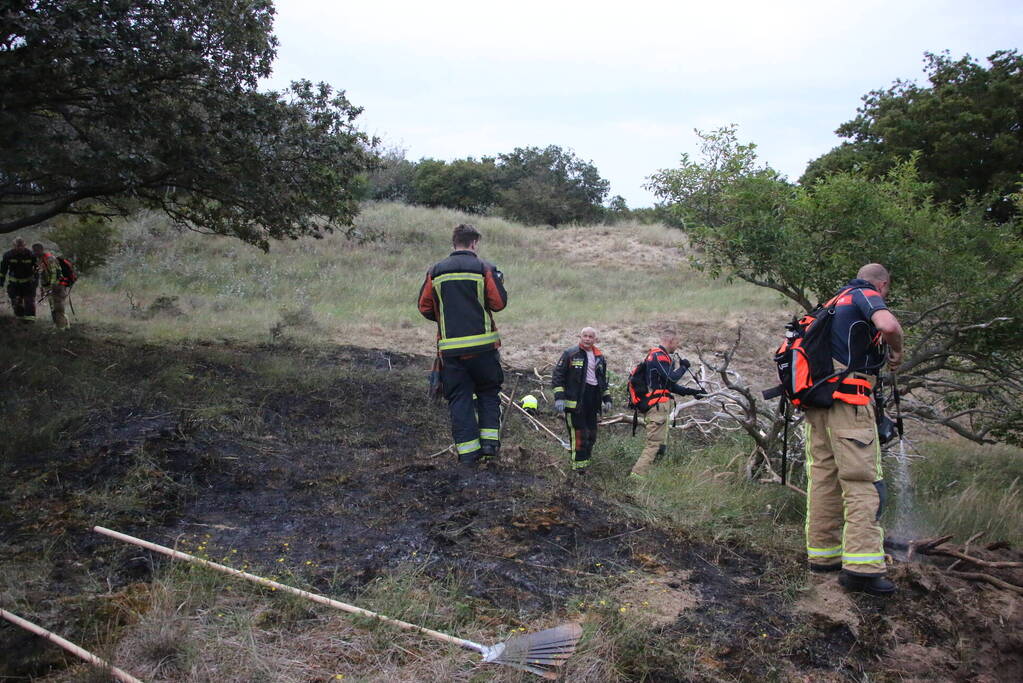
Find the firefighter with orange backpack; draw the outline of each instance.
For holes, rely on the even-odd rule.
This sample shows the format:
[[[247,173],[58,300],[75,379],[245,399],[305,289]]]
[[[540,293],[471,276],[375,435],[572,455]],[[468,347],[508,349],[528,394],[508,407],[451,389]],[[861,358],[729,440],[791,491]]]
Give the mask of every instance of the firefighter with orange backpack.
[[[880,450],[872,394],[881,366],[885,364],[894,372],[902,362],[903,334],[899,321],[888,309],[884,299],[890,288],[890,276],[884,267],[877,263],[864,265],[850,282],[824,306],[834,311],[830,334],[831,355],[836,372],[818,382],[829,391],[801,404],[805,417],[807,452],[808,497],[806,529],[807,552],[810,571],[840,571],[839,584],[850,590],[881,596],[893,594],[897,587],[887,578],[883,543],[884,533],[879,523],[885,496]]]
[[[677,330],[665,328],[660,335],[660,345],[651,349],[643,362],[635,369],[630,377],[630,394],[635,393],[637,384],[641,385],[640,396],[630,397],[631,406],[644,413],[646,437],[643,451],[629,474],[631,479],[642,480],[657,457],[665,454],[668,425],[672,403],[671,394],[699,397],[705,396],[707,392],[701,388],[697,389],[681,386],[678,382],[690,367],[688,360],[680,359],[676,365],[673,355],[680,345]]]
[[[37,269],[39,276],[39,285],[50,306],[52,320],[57,328],[61,330],[66,330],[70,328],[70,323],[65,313],[65,302],[68,301],[70,289],[77,278],[71,265],[67,260],[47,252],[41,243],[34,243],[31,248],[37,259]]]

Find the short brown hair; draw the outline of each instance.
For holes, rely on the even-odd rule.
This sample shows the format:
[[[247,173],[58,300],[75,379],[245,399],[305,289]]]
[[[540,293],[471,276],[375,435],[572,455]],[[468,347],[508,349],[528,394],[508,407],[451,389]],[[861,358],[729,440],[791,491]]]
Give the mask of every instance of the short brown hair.
[[[475,226],[468,224],[459,224],[454,228],[452,236],[452,244],[456,247],[467,247],[477,240],[481,239],[481,235]]]

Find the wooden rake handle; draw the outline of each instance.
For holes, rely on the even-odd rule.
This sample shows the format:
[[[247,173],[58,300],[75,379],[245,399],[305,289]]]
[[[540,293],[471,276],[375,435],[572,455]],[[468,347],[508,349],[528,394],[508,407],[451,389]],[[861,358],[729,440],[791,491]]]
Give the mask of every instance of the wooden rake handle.
[[[258,584],[293,594],[330,607],[354,614],[372,618],[404,629],[417,631],[435,639],[484,654],[488,648],[480,644],[448,635],[434,630],[378,614],[355,606],[340,602],[312,592],[302,590],[182,552],[99,526],[94,526],[92,530],[97,533],[169,556],[196,564]]]
[[[92,664],[105,670],[115,679],[124,683],[143,683],[140,680],[117,668],[86,650],[55,634],[6,610],[0,609],[0,616],[11,622],[54,643],[67,651]]]

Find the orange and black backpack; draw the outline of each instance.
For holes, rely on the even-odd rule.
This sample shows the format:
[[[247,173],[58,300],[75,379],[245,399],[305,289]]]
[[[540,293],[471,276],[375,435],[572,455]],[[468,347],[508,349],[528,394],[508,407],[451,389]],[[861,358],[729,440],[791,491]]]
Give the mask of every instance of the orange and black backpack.
[[[820,304],[811,312],[799,318],[794,318],[787,324],[785,337],[774,356],[780,381],[779,385],[764,392],[764,397],[769,399],[783,394],[793,405],[801,407],[830,407],[833,403],[834,381],[840,382],[848,371],[836,372],[832,355],[831,339],[834,316],[838,300],[856,287],[845,289],[824,304]]]
[[[650,406],[649,383],[648,385],[646,358],[633,368],[629,375],[628,380],[629,407],[637,412],[644,413],[649,412]]]

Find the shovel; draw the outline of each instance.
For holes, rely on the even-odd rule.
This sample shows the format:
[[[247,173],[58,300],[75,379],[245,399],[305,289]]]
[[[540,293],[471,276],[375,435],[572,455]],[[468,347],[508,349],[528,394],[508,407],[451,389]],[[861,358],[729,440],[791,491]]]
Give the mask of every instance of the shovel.
[[[558,677],[557,669],[573,654],[582,634],[581,626],[577,623],[567,623],[547,630],[515,637],[503,642],[490,646],[459,638],[420,626],[385,616],[351,605],[254,575],[99,526],[94,526],[92,530],[97,533],[228,574],[262,585],[291,593],[346,612],[376,619],[403,629],[417,631],[438,640],[481,653],[483,663],[501,664],[532,673],[552,680]]]

